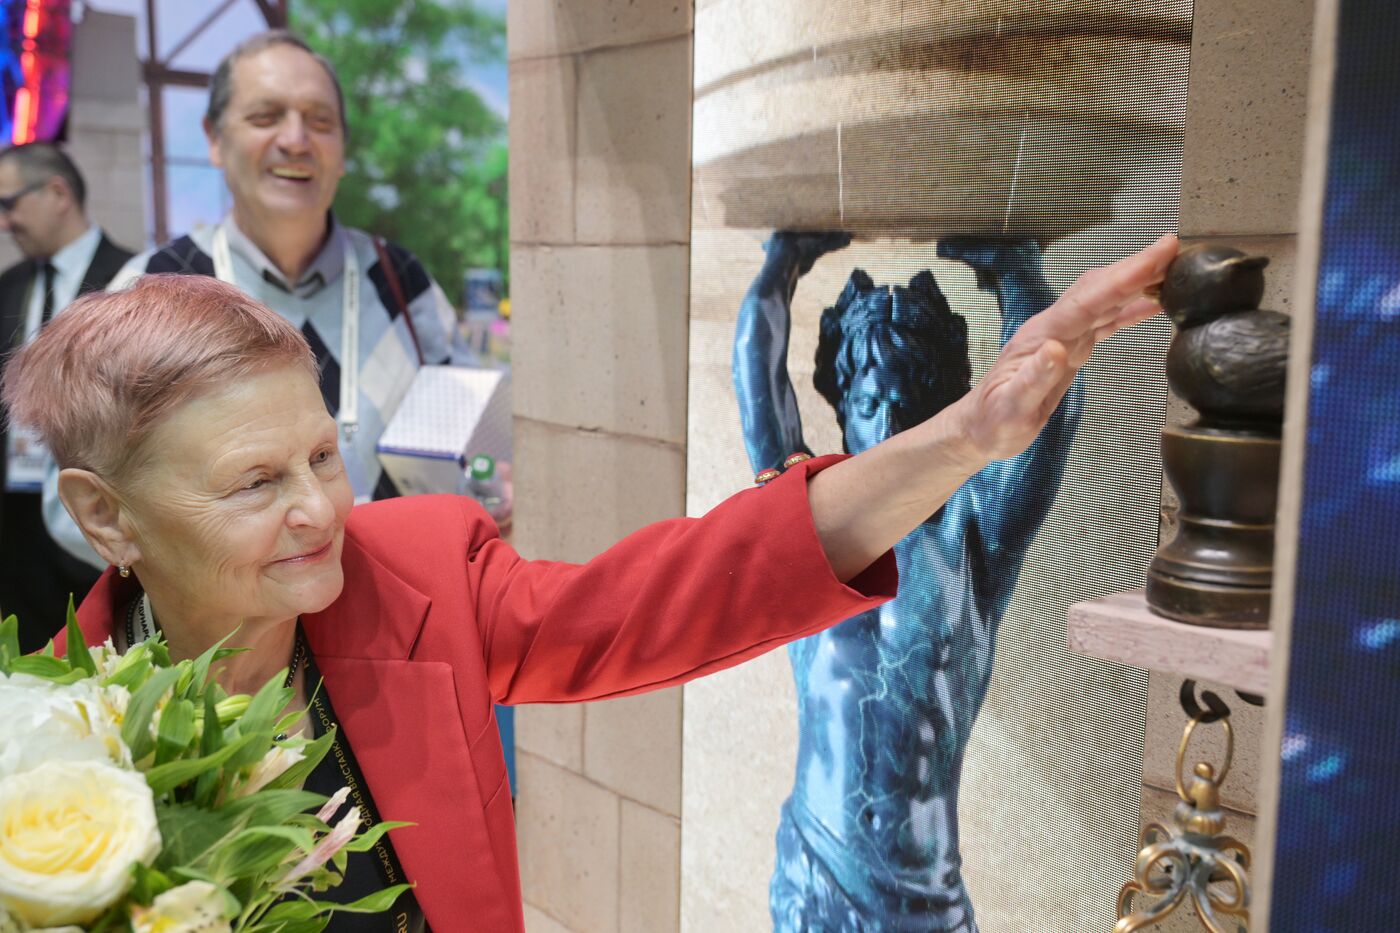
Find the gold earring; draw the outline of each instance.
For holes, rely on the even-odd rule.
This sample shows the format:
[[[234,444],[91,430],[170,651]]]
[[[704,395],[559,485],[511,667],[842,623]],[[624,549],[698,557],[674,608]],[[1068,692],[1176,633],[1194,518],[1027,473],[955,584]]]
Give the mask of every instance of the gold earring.
[[[118,565],[117,569],[120,577],[125,578],[129,578],[131,574],[130,566],[122,565]]]

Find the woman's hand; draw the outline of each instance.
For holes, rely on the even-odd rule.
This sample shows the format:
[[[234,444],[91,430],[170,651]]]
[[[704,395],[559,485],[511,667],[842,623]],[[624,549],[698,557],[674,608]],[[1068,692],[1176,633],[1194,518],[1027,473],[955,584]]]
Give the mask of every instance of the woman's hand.
[[[1169,234],[1144,250],[1112,265],[1085,272],[1055,303],[1023,325],[1002,351],[991,369],[968,394],[947,411],[955,419],[954,432],[965,437],[975,460],[990,461],[1016,456],[1033,441],[1058,406],[1078,372],[1098,343],[1120,330],[1154,316],[1160,310],[1157,301],[1144,295],[1145,290],[1160,283],[1177,251],[1177,239]]]
[[[945,504],[959,486],[993,460],[1014,456],[1030,445],[1053,412],[1096,344],[1121,329],[1157,314],[1159,306],[1143,292],[1161,281],[1178,248],[1176,238],[1167,235],[1145,250],[1113,265],[1085,273],[1059,300],[1027,322],[1007,344],[990,371],[970,393],[934,417],[814,476],[807,487],[817,533],[837,578],[847,582]]]

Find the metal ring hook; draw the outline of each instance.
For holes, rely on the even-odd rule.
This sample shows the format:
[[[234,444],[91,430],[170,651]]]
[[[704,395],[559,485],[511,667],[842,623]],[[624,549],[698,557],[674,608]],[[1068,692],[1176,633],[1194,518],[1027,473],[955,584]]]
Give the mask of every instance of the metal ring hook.
[[[1187,792],[1185,785],[1184,772],[1185,759],[1190,741],[1196,726],[1206,721],[1198,716],[1193,716],[1185,729],[1179,746],[1176,764],[1176,776],[1177,790],[1181,799],[1189,802],[1192,798]],[[1206,778],[1217,787],[1222,784],[1229,775],[1232,764],[1234,748],[1234,731],[1227,716],[1219,720],[1224,729],[1227,742],[1224,760],[1218,772]],[[1206,765],[1197,767],[1210,767]]]
[[[1229,717],[1231,713],[1229,706],[1216,694],[1209,690],[1201,690],[1201,697],[1205,704],[1204,710],[1195,698],[1197,683],[1192,679],[1187,679],[1182,682],[1178,700],[1189,719],[1199,719],[1200,723],[1209,724]]]

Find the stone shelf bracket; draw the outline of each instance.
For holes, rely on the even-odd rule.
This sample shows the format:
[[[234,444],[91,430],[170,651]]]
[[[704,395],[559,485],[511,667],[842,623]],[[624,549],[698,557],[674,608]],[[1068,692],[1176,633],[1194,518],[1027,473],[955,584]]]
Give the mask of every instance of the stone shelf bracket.
[[[1166,672],[1223,685],[1246,694],[1267,695],[1272,637],[1271,631],[1215,628],[1180,623],[1156,615],[1147,608],[1143,591],[1139,590],[1074,604],[1069,608],[1068,643],[1072,652],[1151,670]]]

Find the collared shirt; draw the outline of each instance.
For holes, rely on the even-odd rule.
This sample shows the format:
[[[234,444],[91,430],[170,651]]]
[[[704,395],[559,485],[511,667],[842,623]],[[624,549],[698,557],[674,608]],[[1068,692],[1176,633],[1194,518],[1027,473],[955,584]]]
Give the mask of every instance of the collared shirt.
[[[382,468],[377,457],[377,443],[419,369],[418,349],[382,268],[373,240],[365,232],[341,225],[332,214],[326,242],[298,282],[289,284],[267,257],[239,230],[230,215],[220,222],[227,232],[235,282],[241,289],[303,330],[321,366],[321,389],[331,412],[338,411],[344,245],[348,240],[355,252],[361,274],[359,329],[359,427],[352,442],[341,441],[341,452],[349,470],[358,470],[361,479],[351,483],[359,489],[381,489]],[[442,364],[450,361],[456,311],[416,257],[394,244],[387,245],[425,364]],[[214,274],[213,251],[214,227],[203,227],[131,259],[108,285],[109,290],[122,289],[144,273]],[[44,481],[44,521],[51,536],[69,553],[96,566],[103,566],[57,498],[57,470],[51,468]]]
[[[322,366],[322,391],[332,412],[339,409],[339,377],[345,246],[347,241],[355,253],[361,273],[359,328],[359,427],[352,442],[341,444],[348,469],[362,471],[356,488],[374,490],[383,475],[376,450],[379,439],[419,368],[419,349],[425,364],[449,363],[456,313],[440,287],[429,276],[416,257],[401,248],[388,246],[414,328],[411,332],[383,272],[373,240],[367,233],[343,226],[331,214],[327,240],[297,282],[291,283],[228,215],[220,224],[227,235],[235,285],[303,331]],[[156,250],[143,253],[129,262],[113,281],[111,288],[122,288],[140,273],[170,272],[213,275],[213,228],[201,228]]]
[[[55,253],[49,260],[55,266],[52,310],[55,315],[75,299],[87,270],[91,265],[101,240],[101,229],[93,223],[86,231]],[[41,328],[45,286],[41,260],[35,260],[37,268],[28,303],[24,333],[26,341],[32,338]]]
[[[309,299],[331,282],[338,282],[344,267],[344,241],[346,229],[333,220],[326,242],[296,283],[289,283],[279,269],[241,229],[230,214],[220,224],[227,235],[232,256],[241,258],[262,281],[285,293],[303,300]],[[244,287],[240,276],[240,287]]]

